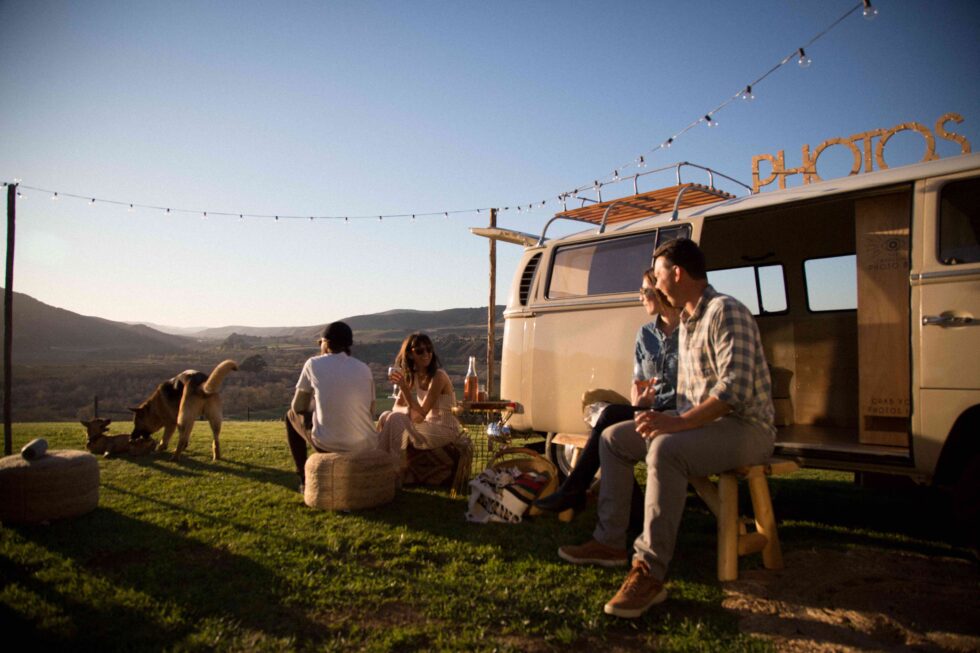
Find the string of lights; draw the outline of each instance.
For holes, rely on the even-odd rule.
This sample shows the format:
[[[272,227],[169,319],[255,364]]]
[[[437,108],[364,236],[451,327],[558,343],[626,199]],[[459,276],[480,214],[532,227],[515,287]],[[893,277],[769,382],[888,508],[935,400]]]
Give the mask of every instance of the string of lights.
[[[740,87],[738,91],[655,146],[616,168],[609,174],[560,194],[555,198],[565,211],[568,200],[601,201],[601,188],[607,184],[633,180],[634,184],[639,177],[654,171],[643,172],[649,156],[668,149],[682,136],[704,122],[709,128],[718,127],[717,114],[736,101],[752,101],[755,97],[755,89],[772,74],[795,59],[800,68],[807,68],[813,62],[806,50],[860,9],[864,18],[872,21],[879,13],[869,0],[861,0],[825,28],[749,83]],[[100,204],[122,206],[131,212],[137,209],[162,211],[166,214],[197,214],[203,219],[211,217],[236,217],[240,219],[308,220],[353,221],[394,219],[444,217],[463,214],[479,214],[490,211],[490,207],[424,212],[370,215],[296,215],[200,210],[122,201],[22,185],[18,178],[11,182],[3,182],[3,186],[16,185],[18,198],[24,198],[23,191],[28,190],[50,195],[52,202],[66,198],[86,200],[91,205]],[[529,212],[547,206],[549,199],[500,207],[499,211]],[[597,199],[578,197],[581,192],[594,190]],[[636,173],[628,176],[621,173],[636,169]]]

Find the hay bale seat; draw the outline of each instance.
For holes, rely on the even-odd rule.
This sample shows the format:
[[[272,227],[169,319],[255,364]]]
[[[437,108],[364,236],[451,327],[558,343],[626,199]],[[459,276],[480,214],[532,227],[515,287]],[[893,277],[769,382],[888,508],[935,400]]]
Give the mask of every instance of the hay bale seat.
[[[311,508],[326,510],[354,510],[373,507],[390,502],[395,496],[396,472],[390,454],[377,450],[348,453],[316,453],[308,458],[305,467],[305,484],[304,502]]]
[[[93,510],[98,506],[100,472],[97,458],[88,452],[72,450],[53,450],[33,461],[27,461],[20,454],[0,458],[0,521],[34,523],[77,516]]]

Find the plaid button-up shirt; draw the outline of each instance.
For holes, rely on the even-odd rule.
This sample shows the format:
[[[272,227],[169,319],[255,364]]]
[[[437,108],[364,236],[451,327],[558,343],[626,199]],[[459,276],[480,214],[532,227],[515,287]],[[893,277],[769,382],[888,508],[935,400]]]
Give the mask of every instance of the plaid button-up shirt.
[[[709,284],[705,289],[693,313],[682,315],[680,329],[677,410],[680,415],[711,397],[715,397],[731,407],[733,417],[758,426],[775,435],[774,416],[770,377],[757,325],[750,311],[740,302],[729,296],[720,294]]]

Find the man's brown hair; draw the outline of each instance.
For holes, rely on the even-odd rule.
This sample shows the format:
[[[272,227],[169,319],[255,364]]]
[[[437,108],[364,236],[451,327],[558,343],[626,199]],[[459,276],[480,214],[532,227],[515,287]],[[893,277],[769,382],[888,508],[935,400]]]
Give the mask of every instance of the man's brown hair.
[[[707,279],[705,258],[703,253],[695,242],[687,238],[678,238],[661,244],[654,253],[654,259],[662,257],[671,263],[684,269],[692,279],[703,280]]]

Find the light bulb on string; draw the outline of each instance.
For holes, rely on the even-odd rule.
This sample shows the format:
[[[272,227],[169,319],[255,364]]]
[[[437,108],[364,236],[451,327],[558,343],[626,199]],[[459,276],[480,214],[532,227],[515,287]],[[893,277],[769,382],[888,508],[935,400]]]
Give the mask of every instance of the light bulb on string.
[[[710,115],[712,114],[708,114],[704,116],[704,120],[707,124],[709,128],[718,127],[718,122]]]
[[[637,157],[637,168],[643,169],[646,165],[645,159],[643,155],[641,155]]]
[[[91,198],[89,202],[88,201],[89,206],[94,206],[96,202],[95,198]]]
[[[448,219],[449,215],[448,217],[448,212],[444,212],[444,219]]]
[[[662,147],[665,149],[669,149],[674,141],[674,137],[670,137],[663,143]]]
[[[878,14],[878,9],[871,4],[870,0],[863,0],[864,8],[863,6],[862,14],[865,19],[870,21],[874,19]]]
[[[18,199],[24,199],[25,196],[24,196],[22,192],[18,189],[16,192],[16,195]]]
[[[170,208],[166,208],[166,214],[170,214]]]
[[[812,60],[805,52],[804,48],[800,47],[798,53],[799,51],[799,56],[797,61],[798,65],[802,68],[806,68],[810,66],[812,62]]]
[[[131,202],[128,207],[127,212],[132,213],[134,210],[134,206]]]
[[[613,177],[613,181],[616,182],[620,181],[620,177],[619,172],[618,170],[614,170]]]
[[[60,199],[58,192],[54,192],[51,198],[52,201],[59,201]]]
[[[202,220],[207,220],[207,218],[208,216],[206,211],[202,213]]]
[[[755,99],[755,96],[752,90],[752,85],[747,85],[740,95],[741,99],[747,101],[751,101]]]

